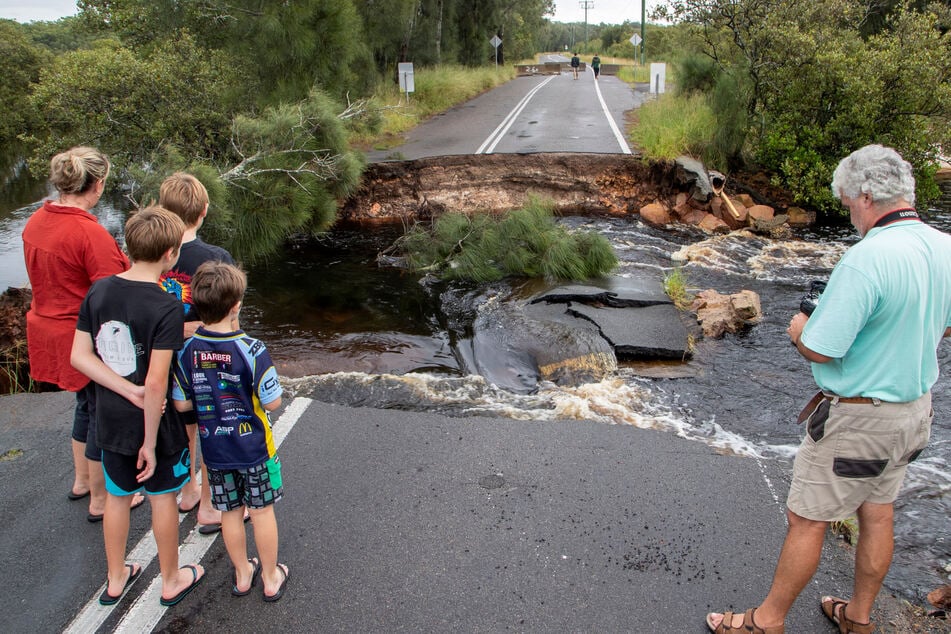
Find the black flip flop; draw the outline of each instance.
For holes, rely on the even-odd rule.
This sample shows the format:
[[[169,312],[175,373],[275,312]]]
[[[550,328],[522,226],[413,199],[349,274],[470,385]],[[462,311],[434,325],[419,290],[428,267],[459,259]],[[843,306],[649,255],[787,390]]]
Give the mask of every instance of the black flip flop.
[[[238,590],[237,585],[237,578],[236,571],[234,572],[232,589],[231,594],[236,597],[240,597],[248,595],[254,587],[258,578],[261,573],[262,569],[260,562],[257,558],[252,558],[247,561],[253,565],[253,570],[249,586],[247,590],[243,591]]]
[[[87,521],[91,523],[97,523],[102,522],[104,517],[104,512],[103,514],[99,514],[87,513]]]
[[[67,498],[72,501],[77,501],[85,498],[89,496],[91,492],[87,491],[81,494],[74,493],[71,489],[67,494]]]
[[[282,598],[289,576],[289,569],[283,564],[278,564],[278,569],[284,574],[284,578],[278,590],[275,594],[271,595],[264,594],[262,599],[266,602],[277,602]]]
[[[125,592],[139,575],[142,570],[141,566],[136,570],[133,564],[125,564],[126,567],[130,569],[130,575],[125,584],[122,590],[118,596],[113,596],[108,593],[108,579],[106,584],[106,588],[100,596],[99,599],[99,603],[104,606],[114,605],[119,601]]]
[[[198,569],[196,565],[192,564],[185,565],[179,568],[183,569],[187,568],[191,570],[193,574],[193,581],[184,589],[171,599],[160,598],[160,605],[167,607],[173,606],[181,601],[204,579],[205,575],[198,577]]]

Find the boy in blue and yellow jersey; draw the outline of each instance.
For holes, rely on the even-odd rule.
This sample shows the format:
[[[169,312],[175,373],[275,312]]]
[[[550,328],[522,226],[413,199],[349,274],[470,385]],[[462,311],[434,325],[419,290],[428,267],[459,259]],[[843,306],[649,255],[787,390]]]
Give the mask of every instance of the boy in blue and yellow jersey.
[[[207,466],[213,506],[222,512],[222,535],[234,568],[232,595],[247,596],[261,575],[265,601],[277,601],[282,597],[289,574],[288,566],[278,563],[278,531],[273,505],[283,494],[280,463],[276,454],[268,413],[280,407],[282,391],[275,368],[263,343],[234,328],[247,284],[245,274],[232,265],[212,261],[201,265],[191,280],[192,299],[204,322],[181,351],[176,364],[173,397],[177,411],[195,410],[202,452]],[[248,559],[244,520],[244,507],[250,509],[258,557]]]

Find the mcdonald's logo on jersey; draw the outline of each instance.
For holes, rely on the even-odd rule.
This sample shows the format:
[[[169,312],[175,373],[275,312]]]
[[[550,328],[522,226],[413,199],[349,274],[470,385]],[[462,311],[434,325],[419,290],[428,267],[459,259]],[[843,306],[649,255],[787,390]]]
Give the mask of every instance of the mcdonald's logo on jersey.
[[[253,433],[253,429],[251,423],[244,421],[239,424],[239,425],[238,429],[240,438],[241,437],[249,435]]]

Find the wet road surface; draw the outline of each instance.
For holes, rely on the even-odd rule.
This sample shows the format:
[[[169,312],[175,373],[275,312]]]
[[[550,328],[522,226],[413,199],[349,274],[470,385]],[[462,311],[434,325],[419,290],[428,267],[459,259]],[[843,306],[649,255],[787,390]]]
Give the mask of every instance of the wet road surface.
[[[648,631],[703,632],[706,611],[754,606],[768,586],[785,527],[783,514],[786,480],[784,463],[720,455],[708,447],[663,432],[579,421],[535,422],[474,417],[464,419],[389,410],[357,409],[292,398],[274,426],[284,470],[285,499],[277,504],[282,560],[292,574],[283,600],[265,605],[258,591],[242,599],[230,596],[232,569],[220,538],[197,535],[194,512],[182,519],[182,564],[199,557],[208,572],[205,582],[170,610],[158,606],[157,561],[149,558],[148,507],[134,511],[129,550],[144,565],[144,573],[115,608],[100,608],[95,601],[106,577],[100,525],[85,522],[85,503],[65,500],[71,477],[67,429],[73,401],[70,393],[4,396],[0,401],[0,447],[9,455],[0,464],[0,547],[4,557],[5,631],[16,632],[92,631],[191,631],[212,632],[291,631],[526,631]],[[827,627],[815,604],[822,593],[848,594],[847,554],[830,541],[820,571],[795,606],[786,632],[824,632]]]

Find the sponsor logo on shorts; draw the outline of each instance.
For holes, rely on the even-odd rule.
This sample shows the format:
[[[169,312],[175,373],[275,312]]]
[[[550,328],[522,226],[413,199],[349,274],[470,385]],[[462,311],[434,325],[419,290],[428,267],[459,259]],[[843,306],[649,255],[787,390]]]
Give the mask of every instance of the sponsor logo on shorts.
[[[210,435],[207,427],[203,425],[199,425],[198,427],[198,431],[201,438],[208,438]]]
[[[224,435],[230,435],[234,431],[234,427],[226,426],[228,427],[222,426],[217,426],[215,432],[215,436]]]
[[[244,421],[239,424],[238,428],[239,436],[241,437],[253,434],[253,429],[251,423]]]

